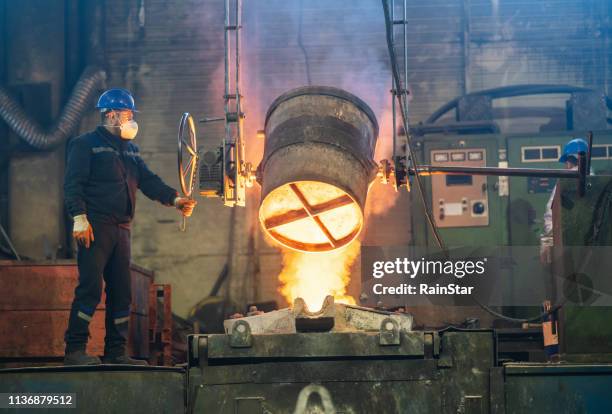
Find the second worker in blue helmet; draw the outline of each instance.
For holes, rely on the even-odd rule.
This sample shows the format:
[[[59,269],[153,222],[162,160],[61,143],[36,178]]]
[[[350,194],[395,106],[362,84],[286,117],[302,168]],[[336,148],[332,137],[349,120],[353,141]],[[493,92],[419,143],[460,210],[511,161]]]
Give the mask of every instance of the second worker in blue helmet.
[[[134,118],[136,110],[134,99],[130,92],[124,89],[115,88],[102,93],[96,106],[101,112],[101,124],[95,130],[75,138],[69,142],[64,188],[66,206],[74,220],[73,235],[78,243],[77,259],[79,275],[79,282],[75,292],[65,337],[66,349],[64,363],[68,365],[88,365],[102,363],[98,357],[88,355],[85,351],[89,335],[89,325],[101,297],[103,278],[105,283],[106,301],[105,326],[106,332],[103,362],[110,363],[146,365],[146,362],[133,359],[128,356],[126,350],[131,299],[130,252],[130,224],[134,216],[137,189],[141,190],[147,197],[164,205],[177,208],[186,216],[190,216],[196,201],[179,196],[175,189],[167,185],[149,169],[140,155],[138,147],[132,142],[138,132],[138,125]]]
[[[540,259],[542,263],[549,264],[552,262],[551,251],[551,247],[553,244],[553,234],[552,207],[557,189],[557,185],[555,185],[547,203],[543,219],[543,230],[540,236]],[[566,169],[574,170],[578,170],[578,154],[582,152],[586,154],[588,151],[588,143],[583,138],[576,138],[567,142],[563,149],[563,153],[558,161],[564,165]]]

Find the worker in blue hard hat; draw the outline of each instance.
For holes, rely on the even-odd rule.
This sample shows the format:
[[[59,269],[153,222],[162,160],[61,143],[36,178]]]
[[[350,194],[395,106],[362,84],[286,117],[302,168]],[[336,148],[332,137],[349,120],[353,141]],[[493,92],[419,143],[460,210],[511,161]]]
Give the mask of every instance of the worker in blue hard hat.
[[[167,185],[149,169],[140,155],[139,149],[132,141],[138,133],[138,125],[134,119],[136,109],[134,99],[130,92],[124,89],[115,88],[105,92],[100,96],[96,107],[101,112],[101,124],[93,131],[75,138],[69,142],[64,188],[66,206],[74,220],[73,235],[78,243],[77,261],[79,276],[65,336],[66,348],[64,363],[68,365],[90,365],[103,363],[113,363],[146,365],[145,361],[134,360],[126,355],[126,348],[131,299],[130,254],[130,224],[134,215],[137,189],[141,190],[147,197],[168,206],[175,206],[184,216],[190,216],[196,201],[179,196],[175,189]],[[106,332],[103,361],[97,357],[87,355],[85,351],[89,334],[89,325],[102,294],[102,279],[104,279],[106,296],[105,324]]]
[[[559,163],[565,163],[567,168],[572,169],[576,169],[578,166],[578,155],[581,151],[586,154],[588,151],[588,144],[585,139],[580,138],[576,138],[571,140],[564,146],[563,153],[559,159]]]
[[[552,210],[553,201],[557,190],[557,185],[555,185],[546,206],[546,210],[544,214],[544,225],[543,231],[540,237],[540,255],[542,263],[551,263],[551,253],[550,248],[553,243],[553,233]],[[561,156],[558,161],[564,164],[566,169],[574,170],[578,170],[578,154],[582,152],[586,154],[588,151],[588,143],[583,138],[575,138],[566,143]]]
[[[102,121],[105,128],[110,129],[117,128],[119,133],[117,134],[117,130],[111,132],[119,136],[124,139],[134,139],[138,131],[138,124],[133,119],[134,113],[138,112],[135,107],[135,102],[130,92],[124,89],[115,88],[107,91],[101,95],[96,106],[102,113]]]

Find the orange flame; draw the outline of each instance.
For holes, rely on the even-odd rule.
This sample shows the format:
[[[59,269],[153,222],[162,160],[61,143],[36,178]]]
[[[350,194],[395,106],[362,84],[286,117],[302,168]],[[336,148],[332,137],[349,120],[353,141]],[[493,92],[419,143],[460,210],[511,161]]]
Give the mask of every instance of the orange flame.
[[[319,310],[326,295],[333,295],[337,303],[356,304],[355,299],[347,294],[347,286],[350,280],[350,269],[360,251],[360,242],[356,240],[343,248],[327,252],[315,253],[307,253],[283,249],[283,268],[279,278],[281,285],[279,291],[291,305],[296,297],[302,297],[311,311]]]

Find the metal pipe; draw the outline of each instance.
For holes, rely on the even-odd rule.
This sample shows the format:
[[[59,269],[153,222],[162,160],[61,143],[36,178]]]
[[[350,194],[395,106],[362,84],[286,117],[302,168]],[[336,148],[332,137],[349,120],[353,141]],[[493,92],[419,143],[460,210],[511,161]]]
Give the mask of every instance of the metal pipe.
[[[407,44],[408,40],[407,5],[407,0],[403,0],[403,46],[404,68],[404,84],[403,86],[405,90],[401,91],[404,95],[403,94],[404,98],[407,98],[408,88],[408,51]],[[408,112],[407,99],[406,99],[405,103],[405,107],[406,117],[408,116]],[[398,88],[402,87],[402,85],[398,85]]]
[[[398,167],[396,158],[397,148],[397,134],[396,127],[397,129],[396,114],[395,92],[398,88],[396,84],[395,85],[395,80],[392,75],[392,89],[391,93],[392,109],[392,159],[394,163],[394,167],[397,169]],[[394,17],[395,1],[391,0],[391,8],[390,12],[391,16],[391,21],[394,21]]]
[[[420,136],[428,134],[436,134],[443,133],[441,134],[458,133],[499,133],[499,127],[494,121],[464,121],[462,122],[456,122],[441,124],[431,124],[419,125],[412,127],[410,132]]]
[[[470,5],[469,0],[462,0],[462,23],[463,39],[462,37],[463,45],[463,95],[468,94],[471,89],[470,75],[471,71],[470,56],[470,41],[471,43],[470,34]]]
[[[236,155],[234,173],[234,182],[237,188],[240,186],[239,182],[242,178],[243,169],[244,167],[243,163],[245,154],[245,146],[243,138],[243,122],[244,116],[242,112],[240,89],[240,34],[242,22],[241,18],[242,12],[242,0],[236,0],[236,14],[235,19],[236,23],[235,36],[235,97],[237,119],[236,124]],[[240,196],[238,191],[235,192],[236,201],[239,201]]]
[[[593,136],[593,132],[589,130],[588,135],[588,144],[587,159],[586,168],[587,174],[590,173],[591,165],[592,154]]]
[[[230,34],[230,0],[225,0],[224,33],[224,114],[225,112],[224,120],[225,138],[223,142],[223,153],[225,158],[227,153],[231,153],[230,149],[225,145],[231,145],[232,133],[231,126],[228,117],[230,110],[231,89],[230,62],[231,41]],[[228,303],[231,296],[232,274],[234,267],[233,258],[234,260],[234,238],[236,209],[232,207],[229,220],[229,228],[226,257],[227,271],[227,283],[225,284],[223,296]],[[223,176],[229,176],[228,163],[224,161],[223,166]],[[227,196],[227,190],[225,190],[224,198]],[[226,312],[224,307],[223,312]]]
[[[230,93],[231,86],[230,65],[231,40],[229,31],[232,30],[230,23],[230,0],[225,0],[224,23],[224,106],[225,120],[224,124],[225,136],[223,143],[223,151],[224,156],[223,169],[223,177],[230,176],[232,168],[231,163],[231,148],[234,143],[232,135],[232,130],[229,119],[230,109],[230,100],[234,97]],[[224,194],[224,202],[235,201],[235,191],[225,185]],[[233,221],[230,221],[230,228],[233,229]],[[232,259],[228,255],[228,260]],[[235,216],[232,212],[232,218]]]
[[[419,175],[476,175],[499,176],[512,176],[535,177],[566,178],[580,179],[580,172],[573,170],[549,169],[523,168],[509,168],[487,167],[440,166],[424,165],[420,165],[417,169]],[[408,174],[415,175],[416,173],[414,169],[409,169]]]
[[[585,152],[578,152],[578,180],[579,178],[578,187],[578,193],[579,197],[583,197],[585,193],[586,189],[586,177],[588,173],[587,167],[588,165],[587,157]]]
[[[230,88],[230,76],[229,72],[230,58],[230,40],[229,36],[230,24],[230,0],[225,0],[224,43],[225,52],[224,57],[224,109],[226,116],[229,112]],[[226,140],[229,140],[231,136],[231,131],[229,123],[227,121],[225,124]]]
[[[489,89],[473,92],[464,96],[489,96],[493,99],[504,98],[519,96],[539,94],[554,94],[561,93],[590,92],[594,90],[581,87],[577,87],[566,85],[557,85],[535,84],[533,85],[515,85]],[[459,100],[463,97],[457,97],[442,106],[427,118],[424,124],[430,124],[435,122],[449,111],[457,107]]]

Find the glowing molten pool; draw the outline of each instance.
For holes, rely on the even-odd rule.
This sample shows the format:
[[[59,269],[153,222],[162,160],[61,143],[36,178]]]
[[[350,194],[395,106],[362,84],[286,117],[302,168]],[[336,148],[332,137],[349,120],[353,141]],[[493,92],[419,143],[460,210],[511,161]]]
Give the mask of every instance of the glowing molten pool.
[[[351,196],[341,189],[333,185],[315,181],[299,181],[285,184],[271,191],[260,205],[259,216],[262,226],[269,236],[284,246],[298,251],[315,252],[331,251],[348,245],[360,232],[363,222],[363,215],[360,207]]]

